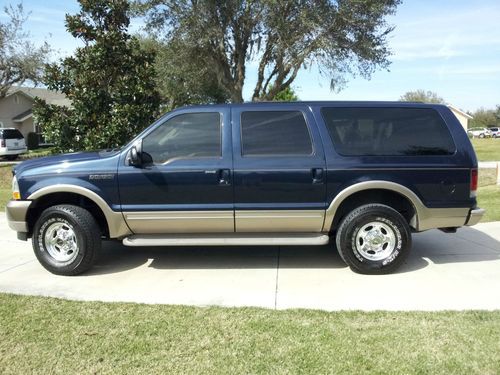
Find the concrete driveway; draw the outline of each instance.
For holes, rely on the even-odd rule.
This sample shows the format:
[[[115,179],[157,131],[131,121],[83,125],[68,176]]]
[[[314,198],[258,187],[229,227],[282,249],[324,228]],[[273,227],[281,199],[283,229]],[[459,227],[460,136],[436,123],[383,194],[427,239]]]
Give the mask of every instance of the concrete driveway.
[[[82,300],[121,301],[174,304],[236,306],[256,306],[281,309],[290,308],[311,308],[329,310],[359,309],[366,310],[434,310],[457,309],[500,309],[500,222],[480,224],[473,228],[462,228],[455,234],[447,234],[434,230],[414,235],[413,251],[405,265],[396,274],[380,276],[357,275],[346,267],[332,247],[227,247],[205,248],[128,248],[112,242],[104,244],[103,256],[95,268],[87,274],[75,277],[54,276],[40,266],[33,254],[30,242],[18,241],[7,225],[5,215],[0,212],[0,292],[50,296]]]

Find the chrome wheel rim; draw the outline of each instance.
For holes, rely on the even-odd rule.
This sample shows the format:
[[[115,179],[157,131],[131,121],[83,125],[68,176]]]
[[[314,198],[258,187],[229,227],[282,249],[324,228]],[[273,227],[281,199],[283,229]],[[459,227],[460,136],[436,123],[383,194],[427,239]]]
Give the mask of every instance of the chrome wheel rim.
[[[392,254],[396,245],[396,235],[393,229],[385,223],[377,221],[375,221],[364,225],[356,234],[356,249],[363,258],[373,261],[377,261],[384,260]]]
[[[59,262],[67,262],[72,260],[78,255],[78,246],[74,229],[69,223],[58,222],[50,225],[45,232],[44,243],[46,250],[53,259]]]

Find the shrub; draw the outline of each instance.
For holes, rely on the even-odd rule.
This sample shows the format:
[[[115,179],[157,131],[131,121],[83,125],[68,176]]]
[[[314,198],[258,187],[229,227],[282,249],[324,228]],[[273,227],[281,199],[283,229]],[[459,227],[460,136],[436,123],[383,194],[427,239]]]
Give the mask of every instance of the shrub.
[[[27,136],[27,146],[29,150],[33,150],[38,148],[39,146],[39,135],[34,132],[30,132]]]

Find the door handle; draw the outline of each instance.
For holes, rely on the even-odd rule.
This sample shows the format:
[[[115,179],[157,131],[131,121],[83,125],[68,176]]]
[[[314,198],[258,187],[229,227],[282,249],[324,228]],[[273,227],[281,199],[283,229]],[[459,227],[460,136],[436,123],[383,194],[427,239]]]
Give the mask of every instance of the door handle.
[[[324,169],[322,168],[314,168],[311,170],[312,174],[312,183],[315,184],[323,184],[324,182]]]
[[[219,169],[218,172],[218,179],[219,185],[230,185],[231,181],[231,173],[230,169]]]

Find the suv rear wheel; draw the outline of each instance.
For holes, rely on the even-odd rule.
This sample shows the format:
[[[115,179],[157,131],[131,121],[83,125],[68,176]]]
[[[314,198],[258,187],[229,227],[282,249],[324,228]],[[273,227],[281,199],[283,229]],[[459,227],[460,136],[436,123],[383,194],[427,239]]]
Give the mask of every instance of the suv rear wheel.
[[[388,206],[380,204],[369,204],[357,208],[352,211],[342,220],[336,235],[336,244],[340,255],[346,264],[355,272],[366,274],[380,274],[389,273],[396,269],[404,261],[411,247],[411,234],[409,226],[405,219],[400,213]]]
[[[80,207],[71,205],[58,205],[45,209],[35,224],[32,241],[35,254],[44,268],[57,275],[77,275],[91,268],[95,262],[100,251],[101,245],[100,230],[93,216],[86,210]]]

